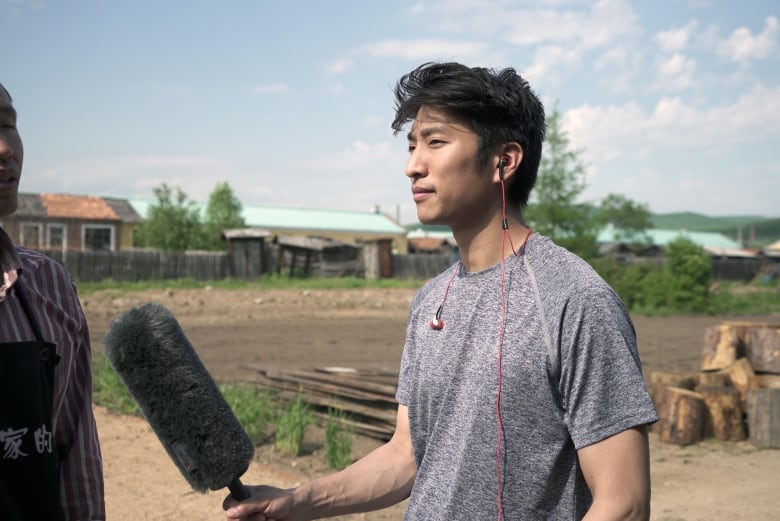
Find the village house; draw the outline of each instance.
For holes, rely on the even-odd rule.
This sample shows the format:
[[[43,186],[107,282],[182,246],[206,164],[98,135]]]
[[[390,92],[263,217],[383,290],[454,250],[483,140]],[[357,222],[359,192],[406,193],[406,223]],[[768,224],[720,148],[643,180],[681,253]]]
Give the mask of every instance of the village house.
[[[132,235],[134,227],[141,223],[141,218],[127,200],[92,196],[44,193],[40,194],[20,193],[18,197],[18,207],[15,213],[4,218],[0,223],[17,245],[38,250],[116,251],[132,247]]]

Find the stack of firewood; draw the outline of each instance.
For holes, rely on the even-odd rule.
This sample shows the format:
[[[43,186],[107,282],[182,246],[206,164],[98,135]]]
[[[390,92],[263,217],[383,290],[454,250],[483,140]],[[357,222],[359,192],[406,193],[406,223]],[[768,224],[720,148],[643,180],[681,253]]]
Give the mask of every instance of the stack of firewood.
[[[701,371],[693,373],[677,373],[655,372],[651,374],[651,390],[660,420],[654,427],[658,432],[661,441],[681,445],[699,442],[704,438],[712,437],[723,440],[738,441],[748,439],[757,446],[780,448],[780,325],[763,323],[739,322],[725,322],[705,330],[701,358]]]
[[[329,410],[334,409],[343,411],[348,417],[345,421],[355,433],[387,441],[392,435],[395,427],[397,403],[395,399],[396,384],[398,376],[397,372],[381,369],[362,369],[343,367],[321,367],[307,370],[279,369],[252,364],[242,364],[242,368],[250,370],[248,381],[259,387],[273,391],[278,398],[285,401],[298,397],[310,406],[315,416],[324,421],[328,419]]]

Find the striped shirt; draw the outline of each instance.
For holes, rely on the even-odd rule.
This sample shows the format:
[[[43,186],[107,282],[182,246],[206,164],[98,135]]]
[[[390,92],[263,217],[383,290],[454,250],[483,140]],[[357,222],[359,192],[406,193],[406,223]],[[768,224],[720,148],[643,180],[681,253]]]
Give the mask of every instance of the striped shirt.
[[[80,304],[72,277],[61,265],[39,252],[15,247],[4,230],[0,227],[0,268],[4,274],[4,285],[22,283],[28,301],[38,323],[44,340],[54,343],[61,358],[55,369],[52,407],[54,446],[67,448],[60,470],[60,499],[65,521],[99,521],[105,519],[104,491],[101,454],[92,407],[91,348],[86,320]],[[36,338],[12,286],[0,303],[0,343],[31,341]],[[14,272],[18,273],[18,280],[14,280]]]

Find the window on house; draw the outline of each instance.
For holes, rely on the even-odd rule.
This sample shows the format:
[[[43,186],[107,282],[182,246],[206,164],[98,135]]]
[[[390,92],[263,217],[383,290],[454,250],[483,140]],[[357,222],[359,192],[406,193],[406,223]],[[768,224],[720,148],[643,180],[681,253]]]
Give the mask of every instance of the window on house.
[[[34,249],[39,249],[42,244],[41,238],[42,234],[41,231],[42,225],[39,223],[22,223],[20,227],[20,245],[27,248]]]
[[[104,251],[114,251],[114,240],[113,227],[109,226],[91,225],[83,225],[83,250]]]
[[[65,226],[61,224],[49,224],[48,227],[47,248],[54,250],[66,250],[65,235]]]

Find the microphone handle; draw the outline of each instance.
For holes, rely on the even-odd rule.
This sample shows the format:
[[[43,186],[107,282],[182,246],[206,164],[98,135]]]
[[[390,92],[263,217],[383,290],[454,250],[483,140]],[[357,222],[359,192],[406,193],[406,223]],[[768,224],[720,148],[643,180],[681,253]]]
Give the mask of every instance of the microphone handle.
[[[239,478],[235,478],[227,485],[230,491],[233,498],[239,501],[241,501],[250,497],[250,493],[246,486],[244,486]]]

